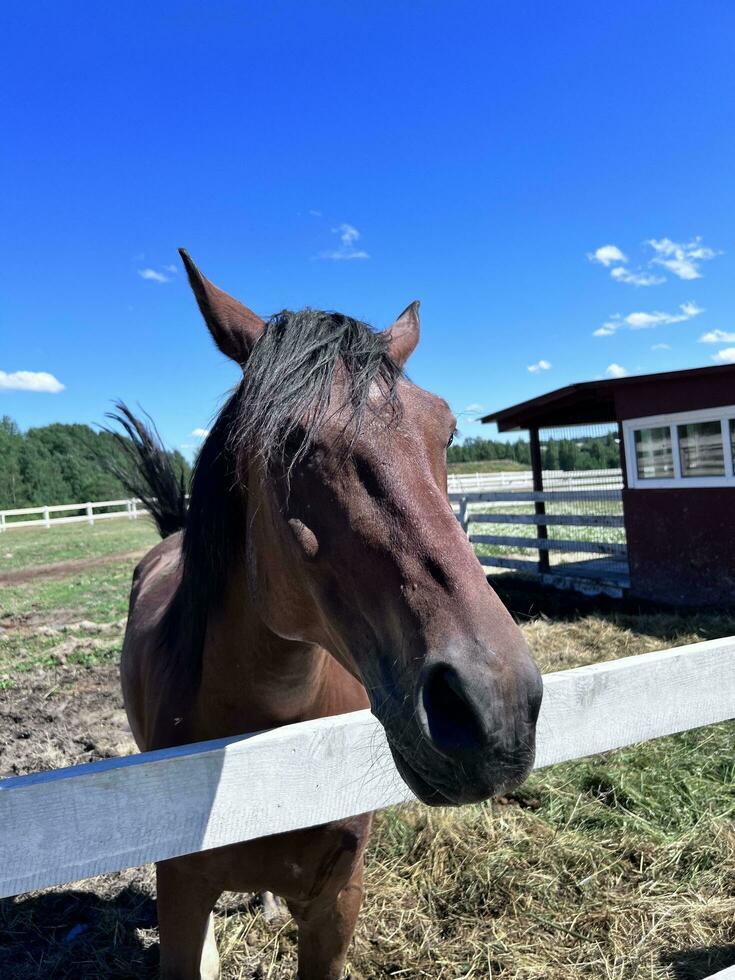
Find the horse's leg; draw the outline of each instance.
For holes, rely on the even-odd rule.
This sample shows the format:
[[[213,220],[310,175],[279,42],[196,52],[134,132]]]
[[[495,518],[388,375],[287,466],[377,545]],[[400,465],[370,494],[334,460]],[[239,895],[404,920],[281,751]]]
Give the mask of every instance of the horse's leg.
[[[298,980],[341,980],[349,946],[351,942],[362,898],[363,863],[361,858],[348,882],[333,901],[328,903],[319,900],[309,903],[288,903],[298,926]]]
[[[188,869],[180,858],[157,863],[157,899],[160,951],[160,980],[216,980],[219,976],[219,958],[215,942],[212,910],[221,892],[212,882]]]

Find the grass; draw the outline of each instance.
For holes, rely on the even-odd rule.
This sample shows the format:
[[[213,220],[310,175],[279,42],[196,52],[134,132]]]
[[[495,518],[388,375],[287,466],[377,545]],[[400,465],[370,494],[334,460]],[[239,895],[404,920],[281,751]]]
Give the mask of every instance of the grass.
[[[0,537],[0,573],[68,560],[93,558],[146,549],[154,544],[158,537],[153,526],[146,517],[131,522],[124,518],[99,522],[92,526],[84,524],[53,526],[49,528],[30,528],[7,531]]]
[[[111,662],[117,659],[121,648],[134,560],[126,559],[111,564],[59,578],[32,580],[13,586],[4,586],[0,600],[0,691],[22,685],[22,675],[33,670],[65,664],[85,664],[89,666]]]
[[[530,473],[530,465],[522,464],[514,460],[489,460],[469,462],[457,462],[448,464],[447,469],[449,474],[463,474],[486,473],[521,471],[526,471]]]
[[[349,960],[354,980],[397,978],[537,980],[699,980],[735,962],[735,726],[729,722],[536,772],[523,787],[505,800],[456,810],[406,806],[379,813],[369,853],[364,906]],[[30,677],[52,675],[66,662],[102,676],[117,659],[133,562],[125,559],[60,578],[34,580],[3,588],[0,603],[0,681],[22,692]],[[43,956],[47,976],[153,977],[155,965],[150,868],[27,897],[0,907],[0,927],[21,946],[42,936],[63,937],[81,921],[86,931],[71,943],[47,941]],[[503,578],[504,597],[515,610],[532,651],[543,671],[563,669],[735,633],[734,614],[641,612],[608,602],[606,607],[556,593],[513,593]],[[215,920],[225,980],[284,980],[294,974],[296,933],[292,922],[275,931],[265,923],[258,902],[224,897]],[[109,546],[108,525],[73,530],[93,535],[85,543],[90,557]],[[62,529],[40,532],[48,543]],[[141,530],[122,521],[131,535]]]

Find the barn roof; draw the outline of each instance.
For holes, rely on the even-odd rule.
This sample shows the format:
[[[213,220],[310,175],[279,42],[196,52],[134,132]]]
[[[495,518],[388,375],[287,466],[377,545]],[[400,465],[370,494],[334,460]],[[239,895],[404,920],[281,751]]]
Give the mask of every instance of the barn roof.
[[[495,422],[500,432],[522,429],[614,422],[618,419],[617,398],[624,388],[645,387],[664,390],[670,386],[692,381],[706,384],[729,377],[735,384],[735,365],[715,366],[577,383],[551,391],[545,394],[484,416],[479,420],[484,423]]]

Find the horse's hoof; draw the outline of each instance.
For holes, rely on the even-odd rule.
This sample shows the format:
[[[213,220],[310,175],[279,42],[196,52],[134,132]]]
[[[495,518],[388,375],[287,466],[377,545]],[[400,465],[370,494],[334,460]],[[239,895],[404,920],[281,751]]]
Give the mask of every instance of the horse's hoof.
[[[280,898],[269,891],[266,891],[261,893],[264,920],[269,927],[275,929],[279,928],[285,924],[289,917],[289,913],[287,908]]]

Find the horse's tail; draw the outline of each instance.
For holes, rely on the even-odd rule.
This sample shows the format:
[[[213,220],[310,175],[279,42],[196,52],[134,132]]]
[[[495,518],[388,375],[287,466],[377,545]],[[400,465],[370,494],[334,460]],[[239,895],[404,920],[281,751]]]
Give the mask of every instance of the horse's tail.
[[[147,424],[137,418],[122,401],[114,403],[118,412],[107,413],[107,417],[122,426],[128,438],[110,428],[106,430],[113,435],[122,451],[122,462],[112,459],[107,461],[107,466],[120,481],[130,495],[141,500],[153,518],[160,533],[163,538],[182,529],[186,522],[186,483],[183,469],[176,467],[171,456],[164,447],[160,435],[149,416]]]

